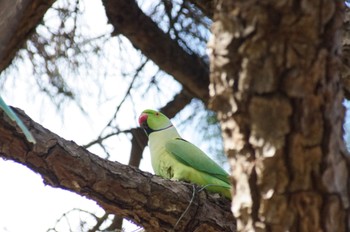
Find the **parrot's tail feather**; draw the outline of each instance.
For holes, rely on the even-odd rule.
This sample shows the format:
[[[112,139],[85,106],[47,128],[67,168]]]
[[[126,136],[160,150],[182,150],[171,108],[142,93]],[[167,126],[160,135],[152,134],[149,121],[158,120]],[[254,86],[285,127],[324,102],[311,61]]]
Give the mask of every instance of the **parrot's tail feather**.
[[[187,207],[183,213],[181,215],[175,224],[173,228],[175,231],[175,227],[176,228],[178,224],[185,215],[189,209],[192,204],[196,194],[196,190],[195,185],[192,185],[193,188],[192,197]]]

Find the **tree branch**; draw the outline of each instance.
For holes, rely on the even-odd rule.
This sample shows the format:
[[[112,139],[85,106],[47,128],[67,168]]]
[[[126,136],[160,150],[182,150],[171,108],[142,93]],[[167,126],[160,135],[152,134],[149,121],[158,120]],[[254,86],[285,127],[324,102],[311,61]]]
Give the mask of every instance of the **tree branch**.
[[[213,19],[214,11],[214,0],[205,0],[207,1],[199,0],[188,0],[188,2],[192,3],[194,5],[204,13],[208,18]]]
[[[42,176],[46,184],[71,191],[96,201],[106,212],[117,214],[129,219],[151,231],[169,231],[174,230],[174,226],[191,201],[192,195],[192,185],[163,179],[145,172],[133,167],[102,159],[71,141],[67,141],[33,121],[25,114],[17,110],[17,112],[33,134],[37,141],[35,146],[27,142],[24,136],[9,118],[0,111],[0,156],[21,163]],[[216,198],[206,193],[206,190],[196,194],[187,212],[182,218],[175,229],[181,231],[233,231],[235,227],[234,219],[230,211],[230,202],[223,198]]]
[[[144,131],[140,128],[131,128],[130,131],[132,135],[131,144],[131,149],[129,161],[129,165],[136,167],[139,167],[144,149],[147,145],[147,137]],[[178,112],[184,108],[188,104],[189,104],[192,98],[183,88],[181,92],[176,95],[173,100],[160,109],[160,111],[172,118]],[[111,228],[114,226],[120,226],[115,228],[121,228],[122,224],[122,219],[119,215],[115,215],[112,223]]]
[[[166,34],[146,15],[142,11],[134,0],[120,0],[116,1],[110,0],[103,0],[103,2],[109,22],[114,26],[115,31],[122,34],[128,38],[133,45],[139,49],[149,58],[154,62],[164,71],[171,75],[185,87],[191,94],[207,103],[209,97],[208,89],[209,83],[209,67],[199,57],[194,54],[187,54],[177,42],[173,40]]]
[[[5,23],[0,23],[0,29],[1,33],[0,40],[0,73],[10,64],[16,53],[24,43],[27,40],[29,33],[30,35],[42,19],[46,11],[50,8],[54,1],[55,0],[27,0],[19,1],[5,0],[0,2],[0,14],[1,22],[7,22]]]

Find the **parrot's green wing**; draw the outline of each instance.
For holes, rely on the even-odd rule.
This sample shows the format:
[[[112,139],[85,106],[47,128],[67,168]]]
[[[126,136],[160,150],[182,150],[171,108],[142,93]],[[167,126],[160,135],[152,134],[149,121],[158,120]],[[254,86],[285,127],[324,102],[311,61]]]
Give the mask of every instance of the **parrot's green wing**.
[[[26,139],[30,142],[35,144],[36,142],[34,138],[27,128],[23,123],[13,111],[4,101],[0,96],[0,107],[6,114],[10,119],[16,122],[16,123],[20,128],[26,137]]]
[[[180,162],[195,169],[208,174],[217,178],[229,184],[228,175],[221,167],[212,160],[202,151],[199,148],[183,139],[178,138],[167,142],[165,146],[168,153],[172,155]]]

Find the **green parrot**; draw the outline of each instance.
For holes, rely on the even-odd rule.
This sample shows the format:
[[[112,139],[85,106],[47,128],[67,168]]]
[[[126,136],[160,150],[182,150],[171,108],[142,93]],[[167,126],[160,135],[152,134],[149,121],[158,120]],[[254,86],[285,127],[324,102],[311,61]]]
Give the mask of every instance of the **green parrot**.
[[[36,143],[36,141],[25,125],[23,123],[14,112],[4,101],[0,95],[0,107],[12,121],[15,121],[16,123],[20,128],[26,137],[26,139],[30,142],[34,144]]]
[[[139,124],[145,131],[149,138],[149,145],[151,156],[151,161],[153,169],[156,175],[175,180],[181,180],[197,184],[201,186],[206,186],[205,188],[212,192],[219,193],[228,198],[231,199],[229,176],[224,170],[197,147],[189,142],[181,138],[176,129],[168,118],[163,113],[148,109],[143,111],[139,118]]]

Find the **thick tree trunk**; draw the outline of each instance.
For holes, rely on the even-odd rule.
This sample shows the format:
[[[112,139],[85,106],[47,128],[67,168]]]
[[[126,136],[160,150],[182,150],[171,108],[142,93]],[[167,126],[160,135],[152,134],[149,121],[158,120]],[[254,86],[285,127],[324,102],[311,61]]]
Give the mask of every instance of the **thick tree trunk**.
[[[213,28],[213,37],[209,45],[211,49],[211,107],[217,112],[222,125],[225,147],[232,169],[234,190],[232,210],[237,220],[238,231],[350,231],[349,198],[349,163],[342,139],[343,108],[342,103],[343,94],[338,75],[340,44],[339,30],[342,25],[342,1],[305,0],[299,1],[228,1],[220,0],[216,6]]]

